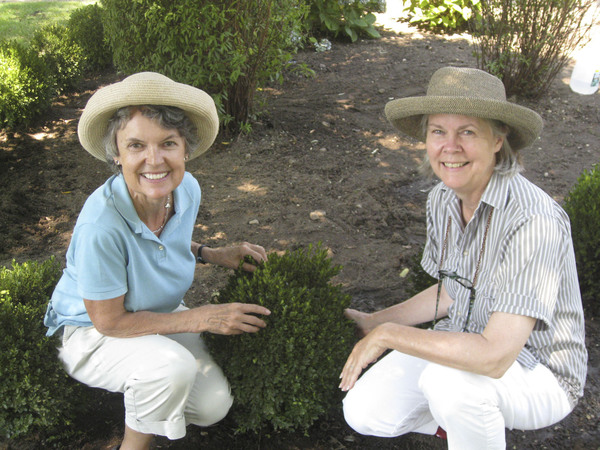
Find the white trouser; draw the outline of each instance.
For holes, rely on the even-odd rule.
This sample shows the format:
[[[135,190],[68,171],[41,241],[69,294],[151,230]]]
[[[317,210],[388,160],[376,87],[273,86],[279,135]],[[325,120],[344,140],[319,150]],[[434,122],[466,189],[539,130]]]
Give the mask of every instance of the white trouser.
[[[132,429],[142,433],[162,435],[172,439],[182,438],[186,432],[186,425],[190,423],[202,426],[212,425],[225,417],[233,402],[229,385],[222,372],[210,356],[199,334],[152,335],[130,338],[116,338],[103,336],[93,327],[77,327],[67,326],[64,331],[63,344],[59,356],[68,374],[82,383],[114,392],[123,392],[126,414],[126,424]]]
[[[435,364],[393,350],[368,370],[348,393],[343,402],[345,419],[352,428],[361,434],[385,437],[394,437],[410,432],[434,434],[440,425],[447,433],[449,449],[505,449],[505,428],[527,430],[537,429],[551,425],[563,419],[572,409],[567,396],[550,370],[540,364],[530,371],[516,361],[500,380]]]

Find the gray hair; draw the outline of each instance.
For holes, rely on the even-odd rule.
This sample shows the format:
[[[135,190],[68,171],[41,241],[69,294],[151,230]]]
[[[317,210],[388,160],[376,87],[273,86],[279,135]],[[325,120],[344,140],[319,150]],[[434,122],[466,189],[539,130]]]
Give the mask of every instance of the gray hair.
[[[496,164],[494,169],[498,174],[512,176],[524,170],[521,162],[521,155],[517,151],[513,150],[510,144],[506,138],[510,132],[510,128],[502,122],[494,119],[481,119],[490,125],[494,137],[503,137],[503,142],[502,146],[496,154]],[[432,168],[427,153],[418,171],[429,178],[433,178],[435,175]],[[421,139],[425,142],[428,124],[429,115],[423,115],[421,122]]]
[[[124,128],[129,121],[136,112],[140,111],[143,116],[157,121],[158,125],[165,129],[176,129],[185,141],[185,152],[186,156],[195,151],[200,142],[196,127],[181,108],[171,106],[155,105],[141,105],[139,106],[129,106],[118,109],[113,115],[109,121],[103,142],[105,149],[106,159],[108,163],[115,171],[120,172],[121,168],[115,164],[114,160],[119,156],[119,152],[116,137],[118,131]]]

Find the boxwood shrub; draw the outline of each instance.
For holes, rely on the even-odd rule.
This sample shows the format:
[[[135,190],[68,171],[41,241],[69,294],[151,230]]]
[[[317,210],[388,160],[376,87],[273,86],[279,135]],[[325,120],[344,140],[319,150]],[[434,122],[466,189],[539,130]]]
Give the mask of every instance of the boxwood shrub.
[[[15,128],[28,125],[50,106],[54,93],[54,79],[46,66],[35,50],[16,41],[0,42],[0,128]]]
[[[584,306],[587,312],[597,317],[600,313],[600,305],[597,300],[600,296],[600,287],[598,283],[600,276],[600,229],[598,225],[600,221],[600,165],[595,165],[592,169],[584,171],[565,199],[564,207],[570,218],[576,260],[579,280]]]
[[[84,58],[85,72],[100,71],[112,66],[112,54],[109,46],[105,38],[102,20],[102,8],[97,4],[92,4],[84,6],[73,11],[69,17],[68,26],[69,34],[75,43],[81,47]]]
[[[84,403],[78,401],[79,385],[70,379],[60,365],[57,355],[58,342],[56,338],[45,337],[46,328],[43,324],[43,319],[49,298],[60,275],[60,265],[52,258],[42,263],[28,262],[21,264],[13,262],[11,268],[1,267],[0,273],[0,356],[0,440],[21,438],[30,434],[43,432],[47,436],[52,435],[52,430],[62,429],[57,434],[63,434],[67,432],[69,424]]]
[[[103,0],[103,20],[106,37],[112,50],[115,67],[128,74],[141,71],[159,72],[177,81],[201,88],[213,96],[220,114],[221,124],[228,128],[242,128],[252,114],[255,91],[270,81],[279,79],[297,49],[296,38],[302,35],[302,20],[306,11],[304,0],[227,0],[218,2],[203,0]]]
[[[34,34],[31,40],[31,46],[33,50],[37,52],[44,64],[50,72],[54,83],[54,88],[55,94],[60,94],[73,91],[82,79],[84,71],[84,55],[81,47],[72,38],[67,27],[60,25],[53,24],[38,29]]]
[[[340,406],[339,375],[355,339],[354,325],[343,316],[343,310],[350,305],[351,297],[342,292],[341,286],[332,284],[331,280],[342,268],[332,264],[325,249],[318,245],[281,254],[270,254],[269,259],[252,274],[239,271],[232,275],[217,297],[223,302],[240,302],[260,304],[271,310],[272,314],[266,318],[267,328],[256,333],[232,336],[206,335],[209,348],[230,381],[235,400],[231,413],[239,432],[258,431],[266,427],[285,430],[306,430],[320,417],[326,414],[331,408]]]

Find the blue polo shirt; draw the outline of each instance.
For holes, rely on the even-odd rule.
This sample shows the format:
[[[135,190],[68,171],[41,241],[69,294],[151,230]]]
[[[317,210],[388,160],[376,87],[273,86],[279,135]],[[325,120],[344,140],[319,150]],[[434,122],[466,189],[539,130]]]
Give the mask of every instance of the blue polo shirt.
[[[186,172],[183,180],[174,192],[175,213],[167,223],[160,236],[156,237],[146,225],[139,219],[122,175],[113,175],[87,199],[78,218],[67,253],[67,264],[50,300],[44,321],[48,328],[47,335],[52,335],[63,325],[92,326],[82,299],[100,301],[125,295],[124,308],[132,312],[143,310],[157,312],[170,312],[182,303],[184,295],[192,284],[195,268],[195,258],[191,251],[192,234],[200,204],[201,193],[198,181],[190,174]]]

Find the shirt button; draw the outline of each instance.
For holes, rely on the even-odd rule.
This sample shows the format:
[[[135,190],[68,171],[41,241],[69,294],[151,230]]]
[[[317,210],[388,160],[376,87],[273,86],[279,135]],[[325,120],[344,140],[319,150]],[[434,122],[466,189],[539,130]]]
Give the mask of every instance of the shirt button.
[[[463,254],[463,256],[466,256],[464,257],[468,256],[468,251],[464,251]]]
[[[165,248],[161,245],[157,248],[161,251],[165,250],[163,249]]]

